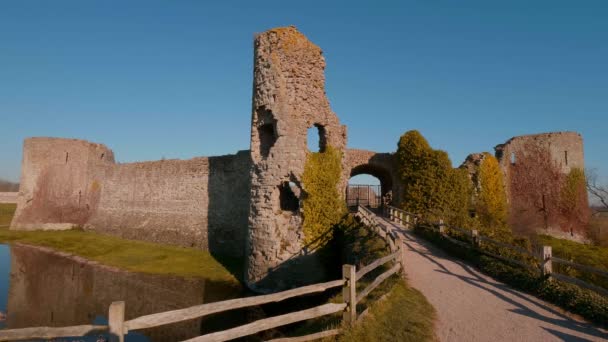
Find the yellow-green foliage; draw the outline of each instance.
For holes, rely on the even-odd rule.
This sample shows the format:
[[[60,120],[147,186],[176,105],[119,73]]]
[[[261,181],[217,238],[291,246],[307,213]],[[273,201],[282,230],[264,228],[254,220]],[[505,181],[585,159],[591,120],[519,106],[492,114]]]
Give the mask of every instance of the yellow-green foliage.
[[[567,208],[576,208],[582,205],[580,198],[581,191],[585,191],[585,183],[586,185],[585,175],[583,170],[579,168],[573,168],[569,173],[566,178],[563,186],[561,190],[561,201],[562,207]]]
[[[454,169],[446,152],[432,149],[424,137],[417,130],[411,130],[401,136],[398,145],[397,155],[399,175],[404,187],[402,207],[406,210],[425,215],[439,215],[447,219],[453,224],[463,224],[467,216],[470,194],[470,187],[465,170]]]
[[[345,205],[338,192],[338,186],[341,175],[341,161],[342,157],[340,151],[328,145],[324,152],[310,153],[307,158],[302,179],[304,191],[303,206],[303,229],[306,243],[310,249],[315,249],[323,245],[332,237],[330,233],[333,225],[338,223],[346,211]]]
[[[507,213],[508,207],[505,189],[504,178],[497,159],[489,153],[484,153],[484,159],[480,166],[478,175],[481,189],[478,195],[475,207],[477,215],[480,221],[484,233],[490,235],[498,230],[508,230],[507,223]]]

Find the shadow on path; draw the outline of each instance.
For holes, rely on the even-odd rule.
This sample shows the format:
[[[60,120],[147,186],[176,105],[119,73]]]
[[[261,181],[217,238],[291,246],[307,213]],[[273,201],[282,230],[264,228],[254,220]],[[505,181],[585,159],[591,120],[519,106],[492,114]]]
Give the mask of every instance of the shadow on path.
[[[491,294],[496,299],[516,307],[507,311],[530,318],[530,323],[540,327],[541,322],[560,327],[562,331],[541,327],[545,331],[564,341],[590,341],[563,331],[589,335],[603,339],[608,339],[608,334],[588,323],[578,321],[564,314],[550,304],[515,290],[506,285],[480,273],[474,268],[460,260],[451,257],[430,243],[408,231],[401,230],[401,226],[384,220],[384,224],[389,224],[398,229],[408,250],[419,255],[437,267],[434,271],[452,277],[457,281],[484,291]],[[492,303],[483,303],[488,305]]]

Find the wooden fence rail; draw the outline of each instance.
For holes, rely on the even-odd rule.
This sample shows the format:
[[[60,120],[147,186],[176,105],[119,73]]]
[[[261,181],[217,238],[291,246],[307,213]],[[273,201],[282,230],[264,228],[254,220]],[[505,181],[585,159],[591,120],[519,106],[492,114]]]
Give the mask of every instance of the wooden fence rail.
[[[573,267],[583,271],[593,273],[608,278],[608,272],[594,267],[577,263],[553,256],[551,246],[543,246],[540,255],[531,252],[521,247],[494,240],[486,236],[481,235],[475,230],[469,230],[444,224],[442,220],[437,223],[422,222],[421,216],[390,206],[385,206],[384,213],[385,217],[391,221],[399,223],[407,228],[409,227],[410,217],[419,222],[419,227],[438,231],[441,236],[453,243],[466,248],[475,248],[478,252],[491,257],[526,268],[531,271],[540,273],[540,275],[577,285],[594,291],[608,297],[608,290],[602,287],[554,271],[552,265],[553,262]],[[481,248],[481,243],[488,243],[517,252],[527,257],[533,258],[537,262],[538,267],[525,262],[496,254]],[[471,244],[461,241],[448,236],[446,229],[458,231],[471,239]],[[405,222],[403,219],[403,214],[408,218]]]
[[[108,313],[109,325],[86,325],[67,327],[38,327],[19,329],[0,330],[0,341],[38,339],[50,339],[63,337],[82,336],[94,333],[102,333],[109,332],[110,342],[124,342],[124,336],[128,331],[157,327],[199,318],[209,315],[232,310],[282,301],[286,299],[308,295],[339,287],[343,287],[343,303],[324,304],[308,309],[259,320],[233,328],[200,336],[187,340],[192,342],[213,341],[225,341],[254,334],[266,330],[343,311],[343,326],[347,327],[357,322],[357,304],[389,277],[403,268],[403,250],[400,236],[390,227],[380,224],[373,212],[366,208],[359,207],[357,213],[361,220],[383,238],[391,249],[391,254],[376,260],[357,271],[354,265],[343,265],[343,278],[337,280],[305,286],[272,294],[241,298],[193,306],[188,308],[147,315],[125,321],[125,302],[114,302],[110,305]],[[356,285],[366,274],[394,260],[395,265],[375,278],[361,293],[357,294]],[[274,342],[303,342],[340,334],[340,328],[303,336],[275,339]]]

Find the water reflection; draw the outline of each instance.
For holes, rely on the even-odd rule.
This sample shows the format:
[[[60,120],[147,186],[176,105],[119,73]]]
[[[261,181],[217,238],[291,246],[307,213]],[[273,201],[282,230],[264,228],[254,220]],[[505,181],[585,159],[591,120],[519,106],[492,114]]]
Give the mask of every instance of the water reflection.
[[[212,288],[222,284],[209,284],[203,279],[189,279],[131,273],[89,262],[83,259],[63,256],[42,248],[14,244],[10,249],[10,274],[5,281],[7,271],[2,266],[8,256],[2,256],[2,251],[7,249],[5,245],[0,251],[0,278],[0,290],[4,291],[0,297],[0,310],[8,313],[5,327],[9,329],[38,326],[65,326],[96,323],[100,324],[107,323],[106,315],[110,302],[122,300],[126,301],[126,320],[147,314],[183,308],[209,301],[221,299]],[[213,323],[210,319],[203,323],[200,319],[140,331],[141,334],[128,334],[127,341],[173,341],[186,339],[200,335]],[[84,340],[96,341],[98,337],[92,336]],[[8,296],[6,290],[8,284]]]

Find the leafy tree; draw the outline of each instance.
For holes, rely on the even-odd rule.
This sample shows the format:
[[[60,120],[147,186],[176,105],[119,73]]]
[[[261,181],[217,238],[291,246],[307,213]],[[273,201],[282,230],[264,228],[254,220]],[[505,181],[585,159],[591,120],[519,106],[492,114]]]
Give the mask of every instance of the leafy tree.
[[[480,190],[476,199],[475,208],[476,213],[481,225],[488,233],[493,235],[497,230],[509,230],[507,223],[508,207],[503,173],[500,168],[498,161],[495,157],[486,152],[478,170],[478,180],[480,184]]]
[[[465,171],[452,168],[451,162],[446,152],[432,149],[424,137],[416,130],[406,132],[400,138],[397,153],[398,173],[404,187],[403,200],[401,206],[406,210],[435,218],[441,217],[453,224],[463,224],[467,216],[470,193],[470,187]]]

